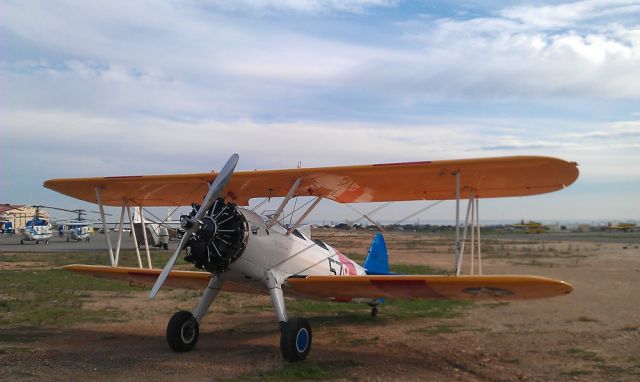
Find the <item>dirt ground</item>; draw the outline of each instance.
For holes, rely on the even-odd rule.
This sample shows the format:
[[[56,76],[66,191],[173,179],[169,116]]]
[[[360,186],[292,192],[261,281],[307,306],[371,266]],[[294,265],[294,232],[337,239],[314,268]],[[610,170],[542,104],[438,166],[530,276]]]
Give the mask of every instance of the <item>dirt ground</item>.
[[[190,380],[298,380],[303,379],[386,380],[533,381],[566,380],[639,381],[640,374],[640,237],[620,239],[587,234],[579,239],[543,235],[532,238],[509,235],[485,236],[483,244],[483,268],[485,274],[534,274],[560,279],[573,284],[574,293],[553,299],[507,303],[479,303],[462,309],[452,317],[419,317],[396,319],[385,314],[385,304],[381,304],[378,319],[370,319],[368,306],[357,306],[344,315],[345,304],[336,304],[333,311],[302,313],[313,325],[313,347],[308,359],[300,365],[285,364],[279,353],[279,334],[268,296],[253,296],[223,293],[203,321],[197,349],[189,353],[175,354],[167,347],[164,336],[167,321],[177,309],[193,310],[198,294],[188,291],[164,291],[158,300],[149,303],[146,291],[92,291],[82,295],[81,310],[109,310],[117,313],[108,320],[81,320],[77,322],[23,326],[2,323],[12,312],[0,310],[0,380]],[[450,271],[453,263],[452,235],[392,232],[385,234],[392,264],[423,265]],[[362,259],[374,232],[319,230],[312,234],[340,249],[345,255]],[[47,268],[40,258],[8,261],[10,253],[0,253],[0,278],[9,271]]]

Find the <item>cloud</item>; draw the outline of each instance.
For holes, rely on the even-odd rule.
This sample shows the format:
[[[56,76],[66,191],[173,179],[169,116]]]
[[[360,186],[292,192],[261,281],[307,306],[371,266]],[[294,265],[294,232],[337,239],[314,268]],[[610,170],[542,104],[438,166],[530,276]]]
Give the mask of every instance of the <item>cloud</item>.
[[[238,11],[260,11],[283,12],[314,13],[328,13],[332,12],[361,13],[366,11],[366,9],[376,7],[388,7],[399,3],[395,0],[353,0],[349,1],[331,0],[288,0],[284,1],[272,0],[241,0],[232,2],[215,0],[206,3],[207,6],[221,8],[219,9]]]
[[[40,2],[6,1],[0,14],[3,54],[0,58],[2,133],[0,154],[4,159],[1,192],[22,196],[39,189],[42,179],[58,176],[114,175],[128,173],[209,171],[224,161],[231,152],[240,152],[243,169],[292,167],[301,159],[304,166],[315,166],[524,154],[557,156],[581,163],[581,181],[638,180],[638,102],[640,95],[640,11],[638,3],[589,1],[489,8],[477,5],[478,12],[461,12],[459,7],[423,7],[431,14],[416,15],[415,7],[396,1],[206,2],[142,2],[115,1],[89,5],[78,1]],[[46,167],[31,160],[34,137],[38,137],[40,154],[55,163]]]

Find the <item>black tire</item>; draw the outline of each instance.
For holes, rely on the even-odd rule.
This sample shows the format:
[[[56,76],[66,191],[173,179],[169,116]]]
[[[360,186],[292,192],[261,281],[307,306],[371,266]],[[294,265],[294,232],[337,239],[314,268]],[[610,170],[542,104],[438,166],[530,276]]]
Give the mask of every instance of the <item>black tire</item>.
[[[39,240],[36,240],[35,242],[36,246],[39,242]]]
[[[68,236],[66,239],[67,242],[70,242],[70,238]]]
[[[22,238],[20,241],[21,246],[22,245],[24,244],[24,240]]]
[[[373,306],[371,312],[371,317],[375,319],[376,318],[378,313],[378,309],[377,306]]]
[[[49,244],[49,240],[47,238],[45,241],[45,245],[48,245]]]
[[[163,246],[164,251],[165,250],[168,250],[168,243],[165,243]]]
[[[284,359],[290,362],[296,362],[304,360],[310,352],[312,341],[312,333],[310,324],[305,318],[298,317],[291,318],[283,325],[281,335],[281,351]]]
[[[199,332],[199,324],[191,312],[185,311],[176,312],[169,321],[167,327],[166,336],[169,347],[176,352],[186,352],[192,350],[195,346],[198,340]]]

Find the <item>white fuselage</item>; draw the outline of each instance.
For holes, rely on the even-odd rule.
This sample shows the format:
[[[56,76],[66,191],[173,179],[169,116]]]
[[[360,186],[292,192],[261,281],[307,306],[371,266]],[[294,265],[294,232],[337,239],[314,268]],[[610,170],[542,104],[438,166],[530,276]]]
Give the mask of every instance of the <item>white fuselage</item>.
[[[275,274],[284,281],[288,277],[292,275],[365,275],[365,269],[327,244],[319,241],[315,242],[301,232],[288,234],[285,228],[277,224],[269,228],[263,217],[247,209],[238,208],[247,220],[250,231],[245,250],[237,260],[231,264],[228,271],[224,273],[223,278],[250,285],[263,291],[265,287],[266,271]]]

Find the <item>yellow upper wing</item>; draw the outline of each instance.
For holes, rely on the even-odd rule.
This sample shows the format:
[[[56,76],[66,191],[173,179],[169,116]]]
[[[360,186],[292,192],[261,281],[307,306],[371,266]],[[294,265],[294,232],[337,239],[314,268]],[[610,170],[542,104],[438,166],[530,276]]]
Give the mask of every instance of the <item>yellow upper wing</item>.
[[[481,198],[534,195],[558,190],[573,183],[578,177],[577,164],[555,158],[534,156],[509,157],[399,163],[350,166],[235,172],[225,190],[225,198],[246,206],[251,198],[285,196],[297,177],[303,180],[297,191],[296,196],[321,196],[341,203],[455,199],[455,173],[460,173],[462,198],[467,198],[472,191]],[[208,189],[208,183],[215,179],[217,173],[106,177],[45,180],[44,186],[60,193],[96,204],[95,187],[101,188],[102,201],[105,205],[120,206],[125,200],[135,205],[152,206],[188,205],[201,202]]]

